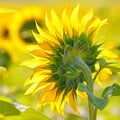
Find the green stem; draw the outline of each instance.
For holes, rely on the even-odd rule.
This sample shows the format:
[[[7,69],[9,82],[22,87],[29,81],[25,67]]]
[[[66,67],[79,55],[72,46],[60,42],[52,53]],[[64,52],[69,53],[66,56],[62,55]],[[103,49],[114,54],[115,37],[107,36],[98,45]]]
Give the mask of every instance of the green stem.
[[[83,60],[79,57],[77,57],[77,62],[78,60],[80,61],[75,63],[80,63],[78,65],[83,72],[84,74],[84,76],[87,82],[87,85],[93,94],[93,85],[94,83],[92,79],[91,72],[89,68]],[[89,100],[88,98],[88,100],[89,114],[89,120],[93,120],[93,115],[94,117],[93,113],[94,115],[93,111],[94,113],[94,107]]]
[[[92,75],[91,71],[87,64],[84,62],[80,56],[80,55],[78,51],[72,50],[70,54],[71,55],[68,55],[66,62],[67,64],[73,66],[71,65],[76,66],[76,68],[81,70],[83,72],[85,80],[86,80],[88,88],[89,88],[92,94],[94,90],[93,89],[94,82],[91,75]],[[89,99],[88,99],[89,113],[89,120],[93,120],[94,112],[94,107],[91,103]]]
[[[95,107],[94,109],[93,120],[96,120],[97,114],[97,108]]]
[[[88,116],[89,120],[93,120],[93,106],[89,100],[88,99],[88,104],[89,114],[89,118]]]
[[[94,83],[92,79],[91,72],[91,71],[88,66],[81,58],[78,54],[78,56],[74,55],[76,56],[73,56],[74,60],[74,64],[75,62],[77,66],[82,70],[87,83],[87,85],[93,94],[93,85]],[[89,113],[89,120],[93,120],[93,115],[94,117],[93,113],[94,111],[94,107],[89,100],[88,98]]]

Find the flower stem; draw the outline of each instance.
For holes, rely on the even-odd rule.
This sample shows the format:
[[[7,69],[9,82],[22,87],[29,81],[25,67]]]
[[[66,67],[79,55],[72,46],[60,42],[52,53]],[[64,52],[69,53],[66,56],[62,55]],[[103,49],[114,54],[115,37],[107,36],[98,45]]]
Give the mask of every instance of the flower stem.
[[[85,62],[80,58],[82,57],[77,56],[76,63],[80,63],[78,65],[83,72],[84,74],[85,80],[86,78],[87,85],[93,94],[93,85],[94,83],[92,79],[91,72],[89,68]],[[96,120],[92,118],[94,118],[94,107],[91,103],[89,99],[88,100],[89,114],[89,120]],[[75,60],[75,57],[74,58]],[[95,118],[96,118],[96,117],[95,116]]]
[[[93,120],[96,120],[97,114],[97,108],[94,108]]]
[[[93,107],[89,100],[88,99],[88,104],[89,114],[88,118],[89,120],[93,120]]]
[[[94,85],[93,87],[94,83],[94,82],[91,75],[92,75],[91,71],[87,64],[83,61],[79,54],[79,52],[73,51],[72,50],[70,56],[68,56],[67,63],[73,65],[77,66],[78,69],[79,67],[80,71],[81,69],[84,75],[84,77],[86,81],[88,87],[90,90],[92,94],[94,90],[93,89]],[[94,112],[94,107],[91,103],[89,99],[88,100],[89,114],[89,120],[93,120]]]
[[[79,66],[83,72],[84,74],[84,76],[87,82],[87,85],[93,94],[93,85],[94,85],[94,83],[92,79],[91,72],[88,66],[87,65],[80,57],[78,58],[79,62],[76,63],[80,63]],[[88,99],[88,106],[89,108],[88,108],[89,109],[89,120],[96,120],[96,108],[95,111],[94,111],[94,106],[91,104],[90,100]],[[95,113],[94,112],[95,112]],[[95,115],[94,115],[95,114]]]

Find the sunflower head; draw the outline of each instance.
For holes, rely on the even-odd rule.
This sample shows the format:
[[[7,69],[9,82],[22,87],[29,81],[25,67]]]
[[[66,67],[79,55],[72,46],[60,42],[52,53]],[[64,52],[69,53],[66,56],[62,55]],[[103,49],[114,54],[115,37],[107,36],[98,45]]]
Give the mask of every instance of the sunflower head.
[[[101,53],[100,44],[96,44],[95,37],[101,26],[105,24],[107,21],[107,19],[103,20],[101,20],[98,18],[93,16],[93,14],[92,10],[91,10],[81,18],[79,16],[79,5],[77,5],[73,10],[70,16],[67,15],[67,11],[66,9],[63,11],[61,19],[57,16],[56,12],[52,9],[51,12],[51,20],[46,13],[45,17],[46,29],[44,28],[39,27],[37,23],[36,24],[36,28],[37,26],[38,33],[33,32],[34,37],[36,38],[37,44],[38,45],[32,45],[27,48],[31,51],[30,52],[34,58],[30,60],[24,62],[23,64],[30,67],[35,69],[34,70],[33,74],[27,81],[26,79],[25,86],[30,84],[30,86],[26,92],[26,94],[30,94],[30,93],[34,94],[39,91],[40,93],[39,99],[38,102],[38,107],[40,107],[44,104],[50,103],[52,111],[56,106],[56,108],[60,114],[63,114],[64,108],[65,103],[68,102],[71,108],[77,113],[79,113],[79,112],[75,105],[75,101],[77,97],[77,95],[79,95],[84,98],[88,98],[87,97],[86,93],[82,92],[77,89],[79,83],[85,83],[86,81],[83,71],[80,69],[78,57],[83,60],[86,65],[88,66],[92,73],[96,72],[95,64],[101,59],[100,54]]]

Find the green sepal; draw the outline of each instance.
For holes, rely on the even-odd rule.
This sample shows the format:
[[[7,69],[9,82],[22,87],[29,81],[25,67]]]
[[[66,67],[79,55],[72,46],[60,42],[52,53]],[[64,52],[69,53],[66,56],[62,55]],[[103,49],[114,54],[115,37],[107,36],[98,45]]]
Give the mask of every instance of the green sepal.
[[[102,58],[98,60],[99,66],[100,64],[100,69],[104,68],[108,63],[105,61],[106,60]]]
[[[65,65],[67,57],[69,55],[72,49],[73,48],[69,45],[65,45],[64,50],[63,61]]]
[[[111,69],[112,71],[117,73],[120,72],[120,63],[116,62],[111,62],[107,67]]]
[[[65,76],[69,78],[74,78],[79,76],[79,74],[76,70],[71,67],[66,67],[65,70]]]

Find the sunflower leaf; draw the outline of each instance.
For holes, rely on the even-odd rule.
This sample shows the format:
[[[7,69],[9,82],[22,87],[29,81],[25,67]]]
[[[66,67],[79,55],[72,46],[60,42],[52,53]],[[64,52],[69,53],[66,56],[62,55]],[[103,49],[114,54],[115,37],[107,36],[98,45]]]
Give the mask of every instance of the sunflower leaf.
[[[101,110],[105,108],[105,107],[108,103],[108,100],[104,99],[105,98],[100,98],[94,95],[93,94],[88,87],[81,83],[78,85],[78,89],[82,91],[85,91],[87,94],[90,101],[96,108]]]
[[[113,84],[113,85],[106,88],[105,89],[103,92],[102,96],[104,99],[108,99],[109,96],[120,96],[120,86],[117,84]]]
[[[18,115],[20,114],[20,111],[14,107],[14,105],[10,103],[0,100],[0,114],[4,116]]]
[[[43,114],[42,112],[34,110],[33,108],[30,108],[25,111],[21,113],[21,118],[23,118],[23,120],[26,120],[24,119],[29,120],[52,120],[52,119],[48,117],[49,116]]]

